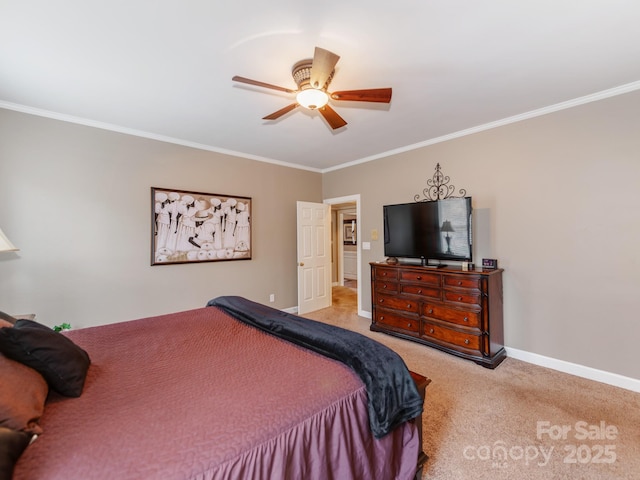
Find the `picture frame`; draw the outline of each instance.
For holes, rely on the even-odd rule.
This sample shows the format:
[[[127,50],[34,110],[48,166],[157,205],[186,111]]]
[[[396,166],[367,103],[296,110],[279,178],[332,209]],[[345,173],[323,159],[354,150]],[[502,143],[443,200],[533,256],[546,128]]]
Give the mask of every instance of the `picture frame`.
[[[252,258],[251,218],[252,202],[251,197],[191,191],[167,188],[151,187],[151,265],[159,265],[241,260],[248,260]]]
[[[485,269],[497,269],[498,267],[498,263],[497,259],[489,259],[483,258],[482,261],[482,268]]]
[[[357,242],[356,233],[357,229],[356,220],[345,220],[343,223],[343,245],[355,245]]]

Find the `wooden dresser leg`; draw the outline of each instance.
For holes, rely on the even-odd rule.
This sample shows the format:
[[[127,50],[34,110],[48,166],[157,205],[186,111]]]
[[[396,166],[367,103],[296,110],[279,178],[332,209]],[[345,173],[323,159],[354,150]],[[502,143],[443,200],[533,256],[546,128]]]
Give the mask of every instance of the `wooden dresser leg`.
[[[418,453],[417,466],[415,480],[422,480],[422,474],[424,465],[428,459],[428,457],[424,452],[422,425],[422,414],[414,419],[414,421],[418,429],[420,449]],[[426,388],[432,380],[414,372],[410,372],[413,379],[424,402],[426,392]]]

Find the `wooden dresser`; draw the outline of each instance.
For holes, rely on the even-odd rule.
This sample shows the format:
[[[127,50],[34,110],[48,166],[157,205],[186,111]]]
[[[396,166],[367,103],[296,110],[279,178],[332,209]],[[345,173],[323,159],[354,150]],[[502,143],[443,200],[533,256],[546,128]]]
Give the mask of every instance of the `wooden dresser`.
[[[503,318],[502,269],[464,271],[458,267],[436,269],[414,265],[371,263],[372,319],[371,329],[418,342],[473,361],[488,368],[494,368],[507,357],[504,347]]]

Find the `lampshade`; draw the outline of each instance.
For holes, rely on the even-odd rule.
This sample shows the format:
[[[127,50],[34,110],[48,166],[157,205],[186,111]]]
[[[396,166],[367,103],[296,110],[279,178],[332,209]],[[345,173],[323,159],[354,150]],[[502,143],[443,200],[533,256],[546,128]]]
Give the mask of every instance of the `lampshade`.
[[[297,103],[304,107],[311,110],[323,107],[328,103],[329,97],[324,91],[311,88],[309,88],[299,92],[296,97]]]
[[[18,251],[19,249],[15,247],[0,229],[0,252],[11,251]]]
[[[444,220],[441,229],[442,232],[454,232],[454,229],[453,229],[450,221]]]

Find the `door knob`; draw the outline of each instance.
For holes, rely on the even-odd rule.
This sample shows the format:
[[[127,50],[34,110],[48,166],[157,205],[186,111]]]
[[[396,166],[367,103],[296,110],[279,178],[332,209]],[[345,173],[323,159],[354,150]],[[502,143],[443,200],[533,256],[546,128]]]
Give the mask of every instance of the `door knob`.
[[[304,266],[304,263],[302,262],[300,262],[299,265],[299,266],[303,267],[301,266]]]

